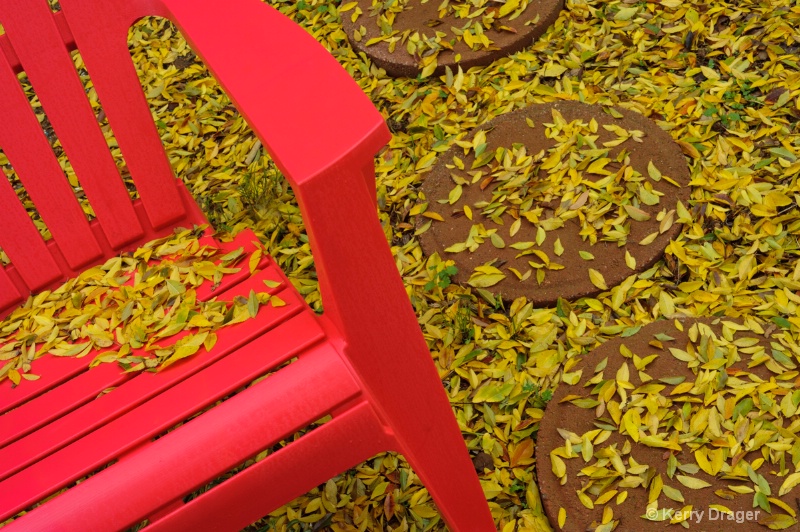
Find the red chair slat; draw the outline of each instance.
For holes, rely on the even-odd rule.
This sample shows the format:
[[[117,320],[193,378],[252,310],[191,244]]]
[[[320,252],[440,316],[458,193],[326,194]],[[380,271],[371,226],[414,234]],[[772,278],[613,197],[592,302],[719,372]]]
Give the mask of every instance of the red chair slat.
[[[61,272],[51,256],[43,239],[5,176],[0,176],[0,228],[0,247],[5,251],[29,289],[35,291],[60,278]]]
[[[0,34],[0,50],[6,58],[15,73],[19,73],[23,71],[22,66],[8,38],[5,34]],[[53,14],[62,39],[70,50],[75,49],[75,43],[62,12],[60,11]]]
[[[111,155],[51,11],[45,0],[9,0],[0,3],[0,20],[13,47],[23,66],[101,224],[106,237],[113,248],[119,248],[139,238],[144,233],[134,212],[130,198]]]
[[[248,342],[254,342],[248,349],[265,348],[263,358],[259,363],[271,368],[295,355],[299,351],[323,338],[323,334],[309,313],[297,314],[303,304],[294,297],[287,297],[287,306],[271,310],[267,319],[257,321],[251,320],[228,330],[227,334],[220,333],[220,339],[212,352],[199,354],[192,358],[192,363],[175,365],[161,374],[142,373],[110,392],[55,420],[31,434],[5,447],[0,454],[0,479],[6,478],[116,418],[227,355]],[[308,331],[304,336],[294,334],[301,327]],[[288,319],[289,326],[276,326]],[[85,373],[91,376],[94,370]]]
[[[209,530],[242,529],[264,516],[264,508],[276,508],[286,501],[306,493],[309,485],[318,485],[379,452],[392,447],[392,443],[369,404],[365,402],[306,434],[300,438],[186,504],[181,504],[162,518],[151,517],[149,532],[172,532],[178,530]],[[280,486],[279,490],[264,489],[265,486]],[[331,441],[343,442],[339,445],[331,446]]]
[[[0,267],[0,315],[6,309],[20,303],[23,299],[22,295],[11,280],[3,267]],[[2,401],[0,399],[0,405],[2,405]],[[0,412],[2,411],[0,406]]]
[[[97,396],[102,391],[135,376],[136,374],[124,375],[118,366],[110,364],[103,364],[97,368],[84,372],[55,388],[18,406],[0,417],[0,448],[12,441],[25,435],[46,423],[67,413]],[[296,295],[290,292],[288,297],[295,303],[273,310],[260,320],[251,320],[233,327],[219,330],[217,345],[211,353],[194,356],[196,370],[203,367],[203,359],[215,360],[229,351],[275,326],[292,313],[298,312],[301,306]],[[238,295],[247,296],[250,290],[260,290],[264,279],[280,278],[277,268],[273,267],[267,271],[263,271],[227,292],[219,294],[222,299],[232,299]],[[167,347],[186,335],[186,331],[159,343]],[[101,350],[84,356],[81,360],[87,366],[96,356],[107,350]],[[140,349],[132,354],[144,355],[146,351]],[[163,383],[172,382],[167,379],[161,379]],[[37,362],[36,371],[41,371]],[[0,467],[0,478],[4,474]],[[0,455],[0,464],[4,459]],[[278,290],[267,290],[272,293]]]
[[[4,413],[13,409],[50,389],[55,387],[83,372],[91,361],[85,358],[65,357],[58,357],[46,354],[35,361],[35,371],[39,376],[38,380],[27,382],[25,386],[15,387],[10,381],[6,380],[0,383],[0,413]]]
[[[175,479],[161,486],[170,485],[170,489],[180,488],[179,496],[222,473],[288,434],[329,413],[330,409],[357,394],[358,387],[337,353],[326,344],[321,344],[281,371],[200,416],[176,431],[183,431],[176,440],[167,435],[127,458],[123,454],[248,382],[270,367],[264,363],[264,345],[245,346],[131,411],[0,483],[0,519],[5,519],[78,478],[115,459],[121,460],[108,470],[119,468],[118,482],[131,482],[144,472],[145,455],[157,455],[150,467],[158,468],[167,460]],[[176,442],[187,459],[188,471],[178,473],[172,468],[184,466],[172,463],[165,453],[176,452],[175,445],[162,442]],[[154,491],[148,496],[152,511],[175,497],[165,498]],[[142,476],[147,477],[145,492],[155,488],[150,471]],[[292,407],[284,411],[286,397],[292,397]],[[236,433],[237,438],[224,438],[219,435]],[[129,475],[131,465],[139,474]],[[19,520],[19,527],[26,528],[24,520]],[[220,458],[226,462],[221,467],[217,464]],[[301,389],[296,386],[299,381],[305,384]],[[81,490],[71,496],[81,497]],[[66,493],[71,495],[79,485]],[[128,493],[133,496],[138,487]],[[188,481],[185,491],[181,486]]]
[[[40,126],[14,73],[4,57],[0,57],[0,114],[3,118],[3,126],[0,130],[0,146],[10,161],[15,171],[70,266],[77,269],[100,257],[102,252],[90,228],[87,220]]]
[[[122,372],[117,365],[105,364],[90,371],[86,371],[58,387],[28,403],[7,413],[0,417],[0,448],[27,434],[41,426],[77,408],[96,397],[105,389],[119,385],[133,376]],[[0,462],[11,457],[9,452],[4,449],[0,456]]]
[[[93,358],[91,354],[79,359],[72,357],[58,357],[46,354],[36,360],[35,373],[41,378],[27,383],[24,387],[17,388],[8,380],[0,381],[0,414],[18,406],[55,387],[85,370]],[[212,283],[206,282],[196,289],[198,300],[208,300],[212,297],[222,296],[227,291],[250,276],[249,268],[243,267],[239,272],[226,275],[217,287],[213,287]],[[232,242],[218,243],[210,237],[203,237],[200,244],[217,246],[222,254],[242,248],[248,254],[254,250],[253,241],[258,240],[250,230],[241,232]],[[270,279],[282,282],[275,290],[282,288],[285,283],[283,274],[273,267],[270,271],[274,274]],[[265,257],[259,267],[266,270],[271,263],[271,258]],[[258,290],[271,292],[273,290],[263,287]]]
[[[149,219],[154,227],[159,228],[183,216],[184,210],[176,191],[175,178],[167,158],[142,89],[125,40],[120,37],[125,35],[134,18],[126,16],[130,6],[110,3],[91,4],[83,3],[63,5],[63,11],[89,73],[146,210]],[[97,24],[98,19],[104,20],[102,25]]]

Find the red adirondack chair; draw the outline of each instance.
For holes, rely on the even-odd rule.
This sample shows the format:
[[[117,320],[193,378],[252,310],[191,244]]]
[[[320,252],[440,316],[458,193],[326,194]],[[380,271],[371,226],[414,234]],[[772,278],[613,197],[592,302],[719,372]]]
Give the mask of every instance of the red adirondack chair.
[[[127,29],[143,15],[171,18],[215,75],[292,184],[305,219],[318,274],[325,313],[316,316],[268,257],[257,275],[235,274],[213,293],[223,298],[246,293],[267,278],[282,281],[275,290],[287,304],[281,308],[262,306],[256,318],[220,331],[216,347],[158,373],[124,374],[115,364],[86,369],[92,355],[80,359],[43,356],[33,364],[41,378],[14,389],[6,378],[0,390],[0,523],[64,488],[71,488],[11,522],[11,530],[115,530],[150,519],[149,530],[238,529],[381,450],[399,450],[421,477],[452,530],[494,530],[488,506],[376,216],[373,156],[390,136],[380,115],[336,61],[310,36],[272,8],[254,0],[231,0],[222,5],[211,0],[60,0],[62,11],[53,13],[45,0],[2,0],[0,18],[6,34],[0,37],[0,144],[53,236],[43,241],[6,179],[0,179],[0,245],[13,263],[0,271],[0,309],[5,316],[31,294],[53,286],[89,267],[179,227],[206,222],[202,214],[170,168],[128,52]],[[88,223],[14,74],[25,70],[97,216]],[[78,47],[141,198],[131,202],[68,53]],[[185,504],[184,496],[327,414],[333,419]],[[172,431],[174,426],[295,356],[297,360]],[[231,244],[205,242],[233,249],[254,239],[247,233]],[[74,481],[112,462],[110,466],[75,486]],[[211,297],[210,288],[201,286],[200,297]]]

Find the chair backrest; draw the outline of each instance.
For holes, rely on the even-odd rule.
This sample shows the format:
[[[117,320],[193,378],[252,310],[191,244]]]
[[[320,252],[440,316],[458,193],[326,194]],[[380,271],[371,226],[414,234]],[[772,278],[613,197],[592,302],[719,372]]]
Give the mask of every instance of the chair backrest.
[[[114,45],[102,42],[112,36],[106,32],[92,32],[94,43],[81,53],[93,56],[91,78],[141,200],[134,203],[122,179],[69,52],[77,47],[63,12],[52,12],[46,0],[0,2],[0,21],[6,33],[0,37],[0,146],[51,234],[52,242],[45,243],[7,179],[0,179],[0,246],[10,259],[12,265],[0,269],[0,316],[27,297],[119,252],[138,245],[180,224],[204,223],[204,218],[173,174],[128,51],[125,32],[115,35]],[[90,225],[15,74],[25,72],[97,218]]]
[[[321,50],[316,40],[286,17],[258,0],[238,0],[227,7],[214,0],[60,0],[61,11],[53,13],[46,0],[1,0],[0,21],[6,32],[0,38],[0,145],[54,238],[45,244],[5,179],[0,179],[0,246],[9,256],[12,265],[0,270],[0,318],[31,293],[49,287],[92,264],[161,235],[177,226],[206,222],[201,211],[172,173],[129,52],[126,36],[131,25],[146,15],[171,19],[198,53],[250,124],[293,187],[304,210],[301,187],[331,170],[363,166],[364,189],[375,199],[373,156],[388,141],[388,131],[379,112],[331,55]],[[24,69],[98,219],[88,224],[14,75]],[[114,163],[68,51],[78,48],[141,199],[132,202]],[[226,9],[235,10],[237,32],[218,32],[218,25],[233,16]],[[321,291],[327,281],[320,275]]]

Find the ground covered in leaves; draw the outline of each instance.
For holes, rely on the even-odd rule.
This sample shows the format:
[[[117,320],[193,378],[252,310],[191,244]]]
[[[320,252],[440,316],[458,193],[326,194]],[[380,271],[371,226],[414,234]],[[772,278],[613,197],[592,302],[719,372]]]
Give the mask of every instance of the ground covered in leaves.
[[[645,324],[670,315],[755,317],[798,336],[800,209],[800,67],[800,6],[790,0],[719,2],[668,0],[569,0],[554,26],[530,48],[488,66],[415,79],[392,79],[353,52],[341,27],[336,1],[314,0],[270,2],[300,24],[333,53],[386,117],[394,137],[376,161],[381,221],[469,447],[500,531],[549,529],[536,485],[533,454],[537,430],[546,402],[568,366],[608,338],[633,335]],[[455,272],[447,257],[423,256],[417,234],[418,190],[439,154],[490,118],[530,104],[570,99],[631,109],[651,118],[671,134],[683,150],[692,175],[690,201],[677,211],[675,222],[685,224],[682,234],[668,246],[664,260],[596,296],[539,308],[524,299],[505,302],[490,291],[449,283]],[[171,161],[217,229],[234,233],[250,226],[313,307],[319,304],[312,258],[299,213],[291,193],[244,122],[176,31],[161,20],[144,20],[130,34],[131,49]],[[399,456],[381,455],[263,518],[253,529],[291,530],[442,530],[444,526],[419,479]]]

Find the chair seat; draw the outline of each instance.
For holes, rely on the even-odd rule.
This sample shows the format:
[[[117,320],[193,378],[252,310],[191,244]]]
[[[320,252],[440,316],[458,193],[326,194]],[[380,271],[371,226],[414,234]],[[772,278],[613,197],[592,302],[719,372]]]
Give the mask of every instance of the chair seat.
[[[287,413],[264,412],[265,420],[274,416],[286,426],[271,438],[274,442],[330,413],[330,409],[358,395],[359,387],[334,347],[327,342],[319,320],[270,257],[263,258],[258,272],[251,276],[246,269],[226,277],[213,292],[207,284],[198,288],[198,298],[227,300],[265,290],[265,279],[280,283],[268,290],[286,303],[282,306],[262,305],[255,318],[217,330],[218,340],[210,352],[202,351],[159,372],[125,373],[116,363],[87,368],[98,352],[77,359],[46,355],[34,362],[34,371],[42,377],[15,388],[7,380],[0,388],[0,467],[0,523],[85,476],[114,463],[102,474],[159,442],[164,433],[225,398],[284,363],[299,358],[246,390],[259,387],[266,389],[282,380],[275,378],[284,372],[296,388],[297,379],[325,369],[325,408],[295,408]],[[240,442],[233,432],[223,445],[227,454],[212,470],[194,470],[177,479],[181,496],[250,458],[270,442]],[[243,246],[248,253],[253,252],[254,235],[247,231],[223,248],[233,250]],[[181,438],[182,429],[193,424],[195,432],[204,422],[206,412],[166,434],[174,442]],[[320,388],[292,391],[294,401],[305,395],[321,394]],[[169,476],[170,468],[161,463],[162,473],[156,478]],[[165,501],[154,499],[152,511]]]

